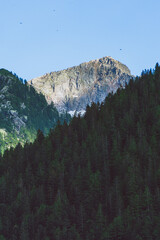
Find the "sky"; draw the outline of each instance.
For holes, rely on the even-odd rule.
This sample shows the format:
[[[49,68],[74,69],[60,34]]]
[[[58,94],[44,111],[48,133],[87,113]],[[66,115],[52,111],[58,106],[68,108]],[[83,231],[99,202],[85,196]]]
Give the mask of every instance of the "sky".
[[[0,68],[4,68],[15,73],[20,77],[27,80],[40,76],[53,71],[62,70],[66,68],[78,65],[81,63],[107,56],[110,56],[128,66],[133,75],[140,75],[143,69],[147,69],[154,68],[156,63],[160,61],[160,0],[96,0],[0,0]]]

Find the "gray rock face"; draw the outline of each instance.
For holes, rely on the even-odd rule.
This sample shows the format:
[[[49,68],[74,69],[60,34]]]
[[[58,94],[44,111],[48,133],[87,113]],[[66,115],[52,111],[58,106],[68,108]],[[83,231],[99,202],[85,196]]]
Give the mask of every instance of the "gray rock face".
[[[13,82],[14,84],[14,77],[13,77],[9,75],[5,76],[0,74],[0,114],[1,120],[5,118],[6,122],[10,122],[12,126],[12,129],[19,133],[21,128],[26,126],[26,121],[27,123],[26,116],[25,116],[19,113],[15,107],[17,108],[16,104],[12,104],[12,100],[11,102],[12,98],[14,103],[15,101],[15,96],[9,92],[12,87]],[[23,103],[22,103],[23,105],[25,104]],[[1,127],[0,130],[2,130]],[[1,123],[3,126],[2,122]],[[5,129],[4,130],[5,132]]]
[[[60,112],[66,111],[72,114],[76,111],[83,113],[87,105],[89,105],[93,102],[99,102],[101,103],[110,92],[115,92],[120,87],[124,87],[126,83],[128,83],[131,77],[132,77],[130,71],[126,66],[110,57],[104,57],[104,58],[93,60],[87,63],[83,63],[78,66],[72,67],[65,70],[60,71],[56,72],[52,72],[40,77],[33,79],[28,82],[38,91],[45,95],[46,98],[49,103],[53,102],[54,104]]]
[[[1,94],[2,90],[0,92],[0,113],[2,112],[4,116],[5,113],[5,116],[6,120],[10,121],[12,123],[13,127],[13,129],[15,129],[19,134],[20,129],[22,128],[20,127],[25,127],[26,125],[26,119],[25,121],[26,117],[27,116],[23,116],[19,117],[19,112],[18,114],[17,110],[14,110],[12,104],[11,106],[11,102],[6,100],[6,96],[5,96]],[[1,97],[2,96],[4,97]]]

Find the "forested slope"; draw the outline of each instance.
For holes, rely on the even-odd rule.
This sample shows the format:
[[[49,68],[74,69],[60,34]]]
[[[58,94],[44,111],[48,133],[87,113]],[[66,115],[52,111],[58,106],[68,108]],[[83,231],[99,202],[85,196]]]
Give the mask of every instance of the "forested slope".
[[[23,144],[27,141],[32,141],[35,139],[37,130],[41,129],[45,134],[48,133],[50,128],[55,127],[59,119],[62,123],[65,118],[69,122],[70,116],[65,114],[60,116],[57,110],[53,105],[54,104],[49,105],[42,94],[38,94],[32,86],[28,86],[26,80],[25,82],[15,74],[12,73],[4,69],[0,69],[0,152],[2,152],[7,148],[11,146],[15,147],[18,142],[20,142]]]
[[[47,137],[43,136],[42,132],[38,131],[37,138],[33,144],[26,144],[23,149],[19,144],[15,150],[6,151],[0,162],[0,227],[1,239],[36,240],[42,239],[47,240],[134,240],[154,239],[159,240],[160,234],[160,68],[157,63],[154,71],[144,71],[141,77],[130,81],[126,88],[118,90],[115,95],[110,94],[102,105],[92,104],[87,110],[84,117],[74,117],[69,125],[58,125]]]

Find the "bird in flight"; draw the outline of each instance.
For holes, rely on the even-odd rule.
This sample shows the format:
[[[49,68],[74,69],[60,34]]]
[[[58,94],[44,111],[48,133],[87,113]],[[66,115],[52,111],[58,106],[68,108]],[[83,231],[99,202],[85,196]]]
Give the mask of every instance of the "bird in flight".
[[[22,22],[19,23],[22,24]]]
[[[121,48],[120,51],[122,50]]]

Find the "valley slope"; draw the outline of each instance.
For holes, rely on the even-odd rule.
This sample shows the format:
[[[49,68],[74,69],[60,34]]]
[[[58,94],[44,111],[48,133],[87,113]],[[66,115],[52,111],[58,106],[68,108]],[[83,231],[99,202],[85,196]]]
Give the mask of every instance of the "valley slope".
[[[23,147],[17,146],[15,150],[6,152],[0,159],[0,239],[37,240],[142,240],[160,240],[160,234],[160,67],[157,63],[155,70],[145,71],[140,78],[135,78],[123,89],[118,89],[115,94],[110,94],[102,104],[93,104],[87,108],[84,116],[74,116],[69,124],[58,125],[46,138],[39,133],[33,144],[27,144]]]
[[[48,133],[49,129],[54,127],[58,120],[63,121],[64,118],[69,120],[69,116],[67,115],[60,116],[53,104],[49,105],[42,94],[38,94],[32,86],[29,86],[16,76],[16,74],[13,75],[12,73],[4,69],[0,69],[0,152],[3,152],[7,148],[11,147],[15,147],[19,141],[22,145],[27,141],[29,142],[34,140],[38,129],[41,129],[44,133]]]

